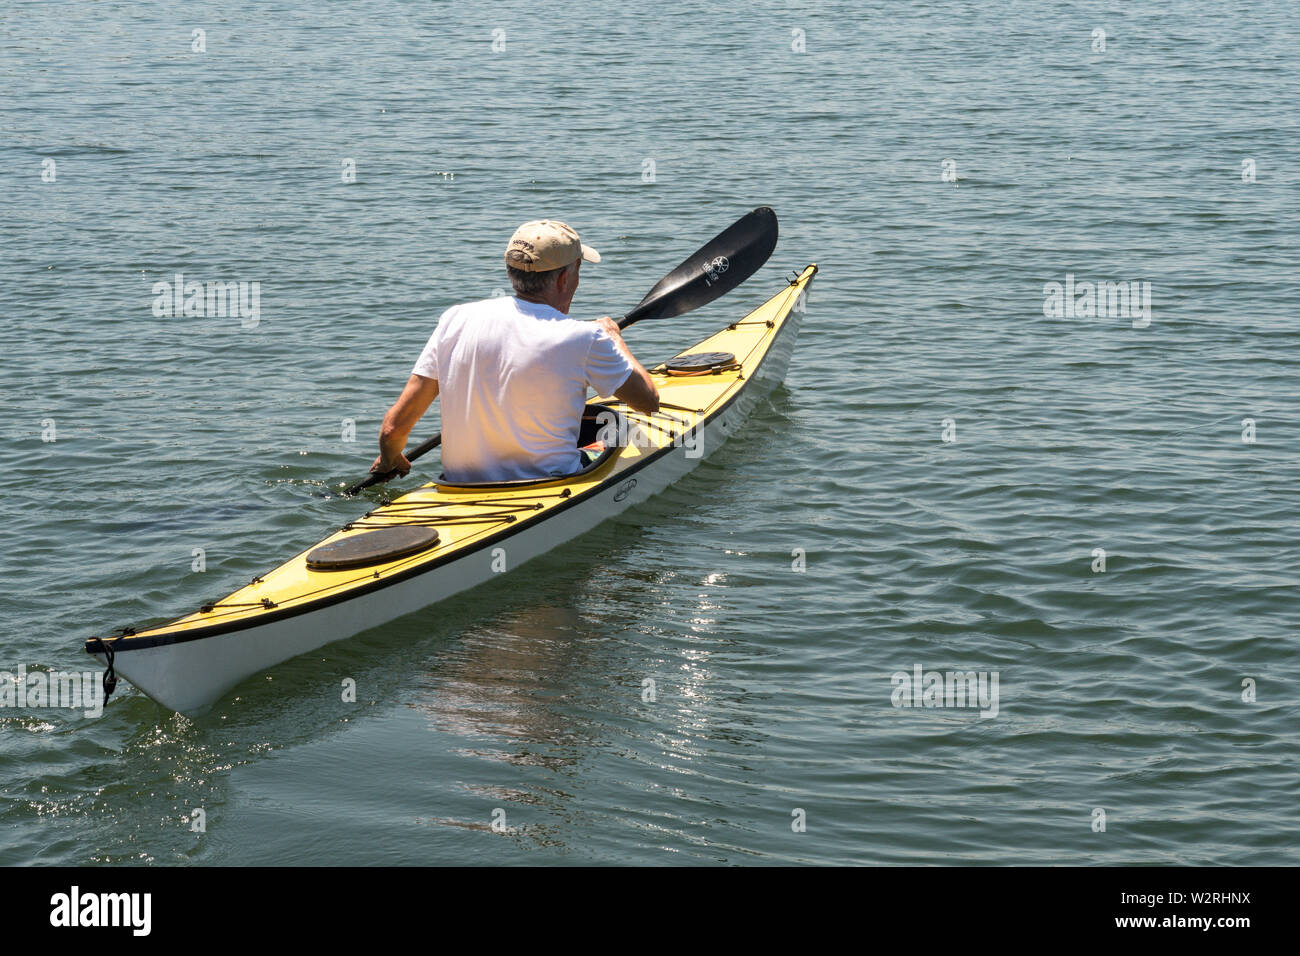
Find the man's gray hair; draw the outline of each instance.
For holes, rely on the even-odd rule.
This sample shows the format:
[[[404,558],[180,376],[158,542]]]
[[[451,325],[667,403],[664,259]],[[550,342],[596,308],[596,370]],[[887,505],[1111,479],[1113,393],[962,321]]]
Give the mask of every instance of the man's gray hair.
[[[516,293],[521,295],[536,296],[542,295],[553,288],[558,277],[564,270],[572,266],[565,266],[557,269],[540,272],[531,272],[517,269],[507,264],[507,272],[512,285]]]

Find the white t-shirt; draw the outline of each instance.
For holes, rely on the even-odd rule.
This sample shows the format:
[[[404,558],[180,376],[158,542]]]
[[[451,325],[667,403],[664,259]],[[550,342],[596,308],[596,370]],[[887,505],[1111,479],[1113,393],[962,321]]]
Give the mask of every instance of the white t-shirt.
[[[412,372],[438,381],[443,436],[442,463],[446,480],[460,482],[500,481],[558,476],[578,471],[582,462],[576,444],[588,387],[600,395],[610,395],[623,385],[633,371],[608,334],[591,322],[572,319],[552,307],[507,296],[454,306],[443,314]]]

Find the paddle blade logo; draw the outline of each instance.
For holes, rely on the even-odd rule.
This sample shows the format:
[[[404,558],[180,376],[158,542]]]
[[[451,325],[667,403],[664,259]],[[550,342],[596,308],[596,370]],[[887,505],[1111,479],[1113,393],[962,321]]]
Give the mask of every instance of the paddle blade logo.
[[[720,280],[721,275],[727,271],[729,267],[729,262],[726,257],[720,256],[704,264],[703,269],[706,279],[706,285],[710,286]]]
[[[631,478],[619,486],[614,496],[614,501],[619,502],[623,501],[637,485],[637,479]]]

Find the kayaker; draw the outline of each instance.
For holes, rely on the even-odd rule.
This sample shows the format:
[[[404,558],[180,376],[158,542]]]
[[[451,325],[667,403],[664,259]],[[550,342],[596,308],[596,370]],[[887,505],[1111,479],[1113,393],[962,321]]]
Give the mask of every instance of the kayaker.
[[[626,345],[615,322],[608,316],[591,321],[572,320],[567,314],[578,286],[581,262],[600,262],[597,251],[581,243],[577,231],[557,220],[539,220],[520,225],[508,244],[504,260],[515,294],[455,306],[443,313],[397,402],[387,412],[379,435],[380,453],[369,471],[407,474],[412,466],[403,453],[412,429],[436,398],[441,399],[443,473],[451,482],[487,482],[560,476],[578,471],[583,463],[576,442],[589,387],[599,395],[613,395],[641,412],[657,412],[660,400],[654,381]]]

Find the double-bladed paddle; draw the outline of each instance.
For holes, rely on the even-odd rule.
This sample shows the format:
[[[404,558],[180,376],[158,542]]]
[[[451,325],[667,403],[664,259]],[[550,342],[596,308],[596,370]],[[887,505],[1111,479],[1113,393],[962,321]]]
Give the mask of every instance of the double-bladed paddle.
[[[675,317],[708,304],[737,287],[754,274],[768,260],[777,243],[778,225],[774,211],[764,205],[745,215],[707,243],[658,282],[642,300],[616,324],[623,330],[637,321]],[[381,474],[374,474],[348,489],[345,494],[351,496],[372,485],[385,482],[397,476],[397,470]],[[413,462],[441,444],[442,437],[440,433],[411,450],[405,457]]]

